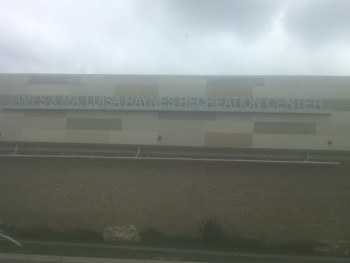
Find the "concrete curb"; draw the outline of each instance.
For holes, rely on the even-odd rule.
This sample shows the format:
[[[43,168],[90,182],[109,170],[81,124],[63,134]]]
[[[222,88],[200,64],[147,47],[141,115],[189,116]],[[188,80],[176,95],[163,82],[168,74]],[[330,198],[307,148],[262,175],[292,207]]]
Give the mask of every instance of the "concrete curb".
[[[46,262],[61,262],[61,258],[62,258],[61,256],[57,256],[41,255],[25,255],[29,261],[30,260],[41,262],[43,261]]]
[[[61,242],[45,241],[41,241],[19,240],[23,244],[31,244],[48,245],[66,247],[97,248],[118,249],[130,251],[130,252],[135,251],[160,252],[179,254],[198,255],[214,257],[222,257],[220,256],[230,257],[238,259],[239,258],[247,260],[248,258],[253,259],[290,260],[300,261],[304,260],[312,262],[350,262],[350,257],[319,256],[292,255],[272,254],[262,254],[241,252],[206,250],[190,249],[170,248],[122,245],[97,244],[83,243]],[[25,255],[15,254],[0,253],[0,259],[6,259],[3,257],[8,256],[8,259],[19,260],[23,259],[28,260],[52,262],[100,262],[123,263],[154,263],[152,262],[161,263],[174,263],[189,262],[187,261],[178,261],[174,258],[165,258],[161,257],[150,260],[134,259],[95,258],[74,257],[62,256]]]
[[[11,260],[28,260],[40,262],[50,262],[81,263],[102,263],[100,262],[107,263],[199,263],[197,262],[181,261],[155,260],[151,260],[129,259],[123,259],[101,258],[92,258],[78,257],[62,256],[40,255],[13,254],[7,253],[0,253],[0,259]]]

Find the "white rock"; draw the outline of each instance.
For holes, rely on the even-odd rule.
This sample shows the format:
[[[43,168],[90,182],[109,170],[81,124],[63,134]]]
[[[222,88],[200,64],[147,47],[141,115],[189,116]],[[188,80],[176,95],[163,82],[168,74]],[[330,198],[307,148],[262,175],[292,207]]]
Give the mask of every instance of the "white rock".
[[[104,230],[104,235],[103,233],[104,240],[109,241],[125,241],[138,242],[140,241],[140,237],[134,225],[124,225],[126,226],[114,227],[106,227]]]

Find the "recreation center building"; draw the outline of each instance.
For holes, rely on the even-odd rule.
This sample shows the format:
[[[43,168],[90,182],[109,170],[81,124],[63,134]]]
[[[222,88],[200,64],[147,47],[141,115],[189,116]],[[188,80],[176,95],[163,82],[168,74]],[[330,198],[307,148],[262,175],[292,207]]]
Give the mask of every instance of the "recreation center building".
[[[326,239],[342,239],[350,237],[350,77],[310,76],[202,76],[102,75],[22,74],[0,74],[0,222],[8,225],[32,227],[47,227],[59,229],[82,228],[97,228],[133,224],[140,230],[153,227],[169,235],[199,236],[198,224],[209,218],[217,218],[227,234],[279,241]]]

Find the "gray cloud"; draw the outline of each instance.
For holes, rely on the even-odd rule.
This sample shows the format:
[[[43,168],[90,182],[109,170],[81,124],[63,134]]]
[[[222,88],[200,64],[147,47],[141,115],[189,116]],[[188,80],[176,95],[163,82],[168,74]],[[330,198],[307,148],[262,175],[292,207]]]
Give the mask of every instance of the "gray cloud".
[[[115,0],[66,0],[30,0],[0,2],[0,72],[94,73],[119,74],[305,74],[350,75],[350,48],[345,40],[349,34],[347,10],[349,6],[348,2],[322,0],[305,1],[287,0],[249,0],[243,1],[215,0],[135,0],[131,1]],[[329,3],[337,2],[341,3],[335,7]],[[337,17],[332,16],[337,13]]]
[[[285,8],[284,24],[286,31],[298,38],[307,45],[315,47],[322,46],[331,42],[348,41],[350,40],[350,1],[346,0],[323,0],[321,1],[309,0],[292,2]]]
[[[214,0],[170,0],[149,0],[138,6],[139,14],[146,13],[150,22],[157,27],[157,23],[162,23],[161,27],[166,26],[168,34],[172,34],[176,30],[181,29],[187,37],[193,32],[196,34],[217,34],[219,33],[235,35],[239,38],[245,38],[253,40],[257,37],[269,31],[277,14],[281,9],[283,1],[271,0],[248,0],[242,1],[222,0],[218,1]]]

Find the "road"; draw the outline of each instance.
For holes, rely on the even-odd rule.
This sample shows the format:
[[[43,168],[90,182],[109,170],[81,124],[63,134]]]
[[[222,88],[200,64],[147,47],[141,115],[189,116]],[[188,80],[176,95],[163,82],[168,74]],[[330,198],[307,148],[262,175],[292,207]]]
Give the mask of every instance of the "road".
[[[8,253],[0,253],[0,263],[4,262],[9,263],[28,263],[62,262],[79,263],[83,262],[98,263],[102,262],[111,263],[159,263],[163,262],[170,263],[174,262],[178,263],[183,262],[207,262],[238,263],[297,263],[328,262],[350,262],[350,258],[340,257],[313,256],[293,255],[263,254],[239,252],[191,249],[169,248],[153,247],[129,245],[93,244],[81,243],[58,242],[40,241],[23,241],[20,242],[25,246],[19,250]],[[75,251],[75,257],[62,256],[26,255],[25,253],[29,254],[36,253],[32,251],[37,251],[41,254],[50,253],[58,255],[67,254],[61,252],[69,252],[70,256]],[[96,258],[88,257],[96,254]],[[95,249],[95,254],[91,253]],[[27,251],[23,250],[27,247]],[[55,247],[55,250],[50,249]],[[38,248],[41,250],[34,250]]]
[[[159,256],[153,260],[131,259],[118,259],[96,258],[71,257],[34,255],[6,254],[0,254],[0,262],[13,263],[59,263],[63,262],[68,263],[84,263],[82,262],[91,263],[176,263],[195,262],[193,261],[178,261],[179,259],[168,260],[169,258]],[[324,262],[350,262],[350,258],[321,257],[287,256],[279,256],[271,257],[267,255],[258,255],[250,254],[252,255],[222,256],[208,256],[208,262],[221,262],[226,263],[230,262],[235,263],[301,263]]]

